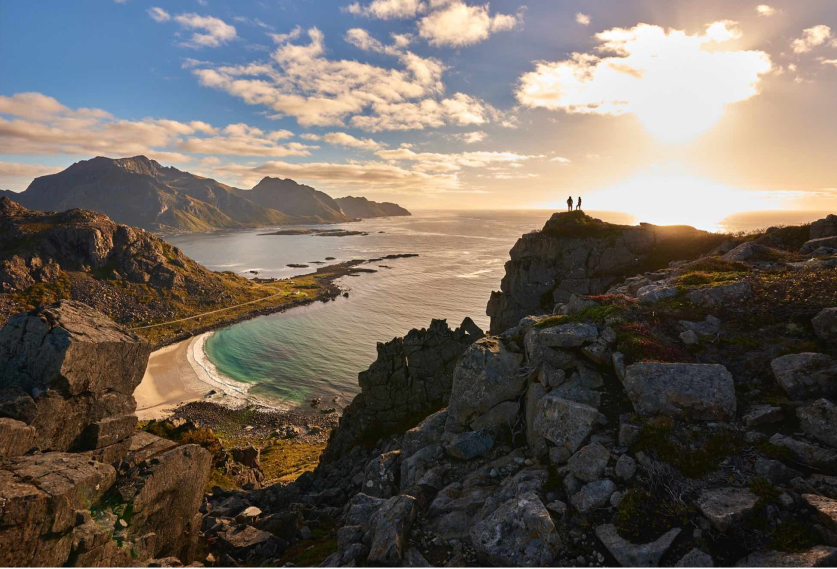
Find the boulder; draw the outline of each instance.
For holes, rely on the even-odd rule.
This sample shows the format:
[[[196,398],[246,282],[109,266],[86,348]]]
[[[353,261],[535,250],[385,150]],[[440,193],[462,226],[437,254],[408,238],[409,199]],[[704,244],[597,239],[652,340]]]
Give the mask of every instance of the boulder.
[[[562,447],[571,453],[575,453],[592,432],[599,415],[598,411],[590,406],[563,399],[557,395],[550,393],[544,396],[538,401],[537,410],[533,427],[536,434],[549,440],[557,446]]]
[[[127,453],[122,460],[123,466],[126,470],[134,467],[149,458],[153,456],[176,447],[177,443],[151,434],[144,431],[136,431],[128,438],[129,444]]]
[[[109,446],[129,438],[136,428],[137,421],[137,417],[133,415],[124,415],[122,416],[106,418],[88,425],[79,436],[74,446],[74,450],[94,450]]]
[[[824,218],[813,222],[810,227],[810,231],[809,235],[810,239],[816,239],[826,237],[837,236],[837,215],[831,214]]]
[[[818,249],[824,247],[833,248],[837,248],[837,236],[830,236],[810,240],[803,244],[799,251],[802,254],[809,254]]]
[[[470,532],[471,542],[478,555],[493,565],[510,567],[523,566],[548,566],[553,563],[557,550],[562,544],[550,515],[535,492],[526,492],[504,502],[489,516],[475,525]]]
[[[793,458],[798,461],[816,468],[832,468],[837,467],[837,451],[820,447],[815,445],[794,439],[776,432],[768,441],[772,444],[781,446],[789,450]]]
[[[33,448],[35,439],[35,429],[20,421],[8,418],[0,418],[0,460],[7,459],[24,454]]]
[[[677,296],[678,292],[677,287],[655,284],[651,284],[640,288],[637,292],[637,298],[644,304],[655,304],[667,299]]]
[[[771,551],[755,552],[740,560],[736,563],[736,567],[833,567],[837,565],[837,548],[820,545],[801,552],[785,552]]]
[[[680,559],[675,565],[675,567],[714,567],[714,563],[711,556],[697,548],[693,548]]]
[[[694,322],[683,320],[679,322],[680,326],[686,331],[693,331],[697,336],[708,335],[714,335],[719,332],[721,323],[719,319],[709,314],[703,321],[698,322]]]
[[[0,388],[0,417],[4,417],[18,420],[26,424],[31,424],[34,420],[38,412],[38,408],[31,396],[29,395],[19,387],[14,386],[12,387]]]
[[[672,529],[653,542],[639,545],[634,544],[619,536],[615,526],[611,524],[597,526],[595,533],[597,537],[619,563],[622,567],[657,567],[665,554],[681,531],[679,528]]]
[[[771,361],[771,368],[775,377],[779,384],[792,399],[797,400],[826,396],[837,395],[837,359],[827,355],[807,352],[782,356]]]
[[[455,430],[454,424],[463,427],[498,404],[518,398],[522,393],[526,384],[526,375],[521,373],[519,369],[523,355],[509,351],[498,339],[487,337],[479,340],[470,346],[460,358],[453,375],[453,386],[448,408],[448,430]]]
[[[626,454],[624,454],[616,461],[615,472],[616,476],[625,481],[630,480],[636,472],[637,467],[636,462],[633,458]]]
[[[366,526],[375,514],[387,500],[367,495],[361,492],[353,496],[346,505],[344,509],[345,513],[345,522],[346,526]]]
[[[814,494],[802,494],[802,500],[815,511],[817,518],[825,528],[826,532],[830,533],[832,537],[831,542],[837,530],[837,500]]]
[[[691,290],[686,294],[686,298],[693,303],[704,308],[717,308],[725,306],[739,304],[752,298],[752,286],[747,282],[737,282],[726,285],[713,286]]]
[[[470,425],[472,430],[490,429],[497,434],[504,433],[509,434],[513,429],[517,421],[520,408],[520,403],[517,401],[507,401],[497,405],[473,421]]]
[[[660,363],[640,363],[627,366],[624,387],[638,414],[649,416],[664,415],[693,420],[729,420],[735,417],[736,401],[733,377],[724,366],[715,364]]]
[[[535,449],[539,442],[543,442],[543,438],[536,431],[534,427],[539,408],[539,401],[547,392],[546,388],[540,383],[532,383],[526,393],[525,402],[525,410],[526,432],[527,442],[529,446]]]
[[[545,348],[549,347],[554,348],[573,348],[580,347],[586,343],[595,341],[598,337],[598,331],[595,325],[584,323],[569,323],[566,324],[540,329],[538,337],[541,347]]]
[[[759,498],[747,489],[732,487],[724,487],[713,489],[707,489],[702,492],[697,502],[698,508],[716,530],[726,533],[732,526],[741,522],[755,511]]]
[[[400,450],[396,450],[382,454],[368,462],[364,472],[363,491],[366,495],[387,499],[397,493],[398,489],[398,482]]]
[[[795,478],[802,476],[802,473],[794,469],[788,467],[778,460],[759,458],[755,464],[755,471],[757,475],[766,479],[775,484],[786,484]]]
[[[837,345],[837,306],[830,308],[826,308],[819,312],[812,320],[812,325],[817,336],[821,339],[833,345]]]
[[[256,528],[250,525],[240,524],[218,533],[218,537],[220,541],[227,550],[237,556],[245,557],[251,551],[269,544],[278,540],[270,533]]]
[[[444,431],[445,424],[448,416],[447,409],[443,409],[430,415],[423,420],[415,427],[406,431],[402,439],[402,459],[411,455],[421,449],[427,446],[438,442]]]
[[[445,452],[450,457],[462,460],[469,460],[483,455],[492,449],[494,445],[494,437],[491,429],[485,429],[478,431],[469,431],[454,435],[451,439],[445,446]]]
[[[592,482],[600,479],[610,458],[610,451],[598,442],[587,445],[583,447],[570,458],[567,464],[569,471],[577,478],[585,482]]]
[[[605,479],[587,483],[577,492],[571,496],[570,501],[573,506],[583,515],[589,514],[596,509],[604,507],[608,505],[611,497],[617,488],[613,481]]]
[[[837,425],[837,406],[827,399],[819,399],[813,403],[803,407],[797,408],[797,416],[799,420],[802,431],[821,442],[833,447],[837,447],[837,431],[834,430]]]
[[[113,498],[131,508],[132,516],[125,537],[140,537],[152,532],[157,535],[153,557],[175,556],[189,563],[194,556],[199,534],[201,516],[199,511],[211,468],[212,454],[198,445],[188,444],[164,452],[144,461],[121,477],[114,488]]]
[[[784,414],[781,407],[776,407],[766,404],[758,404],[753,406],[743,418],[745,425],[749,427],[780,422],[784,419]]]
[[[393,566],[401,565],[406,549],[407,536],[417,513],[415,498],[405,495],[399,495],[388,499],[375,514],[370,523],[372,530],[372,538],[368,559],[368,563]]]
[[[725,254],[720,259],[732,262],[751,262],[771,259],[778,255],[782,255],[779,251],[752,241],[741,244]]]
[[[564,315],[572,315],[588,308],[599,306],[599,303],[585,298],[576,294],[572,294],[569,300],[566,304],[562,304],[560,309],[558,310],[557,314]]]
[[[136,405],[132,395],[143,377],[151,348],[146,341],[130,333],[87,305],[73,301],[62,301],[55,305],[12,316],[0,332],[0,366],[4,371],[0,381],[0,388],[19,388],[31,396],[39,411],[31,423],[37,430],[37,445],[44,450],[68,450],[79,444],[78,439],[89,425],[108,418],[133,414]]]
[[[421,480],[424,475],[434,464],[439,459],[444,455],[442,447],[436,444],[426,446],[405,459],[402,457],[400,468],[400,487],[402,492],[416,484]]]

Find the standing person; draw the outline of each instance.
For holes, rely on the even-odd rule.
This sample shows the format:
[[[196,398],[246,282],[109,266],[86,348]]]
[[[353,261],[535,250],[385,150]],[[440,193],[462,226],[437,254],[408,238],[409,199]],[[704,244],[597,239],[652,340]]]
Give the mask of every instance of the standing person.
[[[573,210],[573,200],[571,196],[569,196],[567,201],[568,207],[568,212],[572,212]]]
[[[582,200],[581,196],[579,196],[577,202],[576,210],[581,210],[582,204]]]

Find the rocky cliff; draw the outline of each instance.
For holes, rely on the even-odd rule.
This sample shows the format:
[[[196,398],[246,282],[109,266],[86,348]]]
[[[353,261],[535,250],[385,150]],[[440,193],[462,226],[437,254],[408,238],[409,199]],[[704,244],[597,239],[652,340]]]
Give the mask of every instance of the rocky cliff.
[[[593,219],[581,212],[554,214],[541,230],[522,236],[510,252],[510,260],[505,263],[506,273],[501,282],[501,291],[492,293],[486,312],[491,318],[490,332],[498,333],[512,326],[524,316],[530,314],[549,313],[556,302],[566,302],[572,294],[594,295],[604,293],[614,282],[644,270],[651,270],[664,267],[669,261],[681,258],[694,258],[713,249],[724,241],[724,237],[682,226],[661,227],[648,224],[637,226],[620,226]]]
[[[209,474],[211,454],[196,444],[179,446],[145,433],[136,432],[135,402],[131,394],[142,378],[150,351],[148,344],[82,303],[66,301],[45,309],[17,315],[0,331],[0,564],[8,566],[131,566],[150,562],[156,558],[173,557],[185,564],[192,561],[197,549],[201,517],[198,511]]]
[[[375,202],[362,197],[347,196],[335,200],[342,209],[345,214],[354,218],[367,218],[397,216],[411,216],[410,212],[397,204],[388,202]]]

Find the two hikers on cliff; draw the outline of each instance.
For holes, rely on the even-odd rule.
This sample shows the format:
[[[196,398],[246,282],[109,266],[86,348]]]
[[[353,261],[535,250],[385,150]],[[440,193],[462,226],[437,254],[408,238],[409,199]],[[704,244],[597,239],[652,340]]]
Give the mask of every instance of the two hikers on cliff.
[[[573,198],[570,196],[567,201],[568,208],[568,212],[572,212],[573,210]],[[579,196],[577,201],[576,210],[581,210],[582,202],[582,198]]]

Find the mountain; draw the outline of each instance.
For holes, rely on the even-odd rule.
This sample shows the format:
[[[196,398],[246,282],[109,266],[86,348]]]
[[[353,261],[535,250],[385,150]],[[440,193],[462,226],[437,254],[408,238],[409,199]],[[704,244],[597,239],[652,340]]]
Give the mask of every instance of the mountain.
[[[365,218],[395,216],[411,216],[410,212],[397,204],[388,202],[375,202],[362,197],[347,196],[335,200],[342,209],[345,214],[352,217]]]
[[[76,163],[59,173],[36,178],[24,192],[0,191],[0,196],[5,196],[30,209],[48,211],[78,208],[89,209],[104,213],[115,221],[154,231],[196,231],[223,228],[345,222],[351,220],[330,197],[309,187],[297,184],[291,180],[264,179],[254,190],[242,190],[171,167],[165,167],[143,155],[130,158],[113,159],[100,157]]]
[[[263,207],[282,211],[290,215],[314,218],[313,223],[320,222],[348,222],[354,220],[342,211],[340,205],[332,198],[323,192],[316,190],[310,186],[299,184],[293,180],[265,177],[252,190],[236,190],[236,194],[253,202]]]

